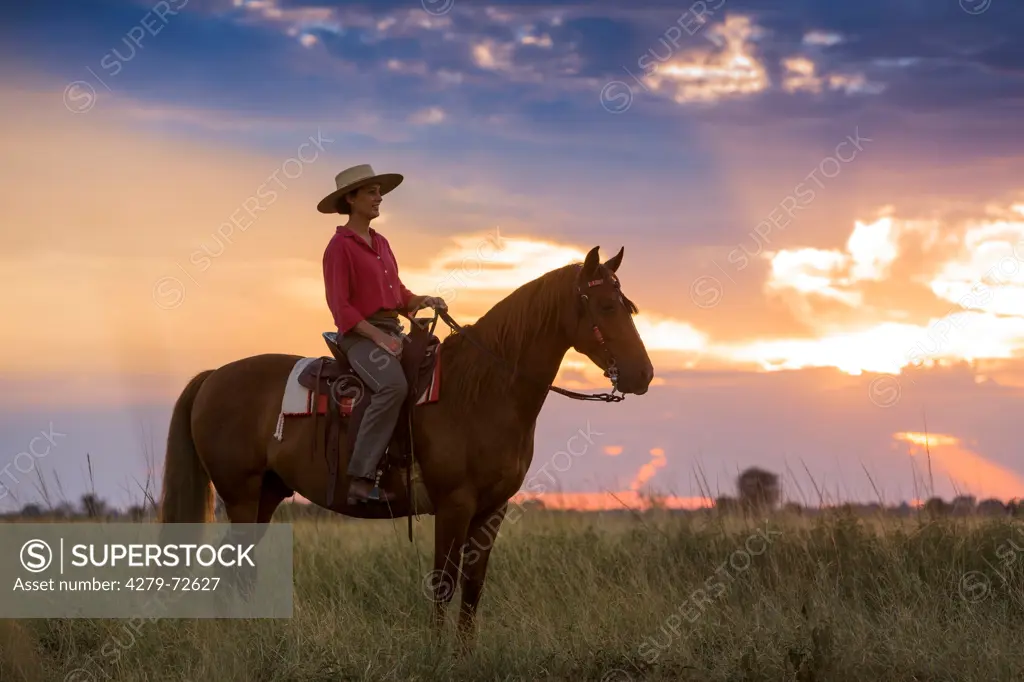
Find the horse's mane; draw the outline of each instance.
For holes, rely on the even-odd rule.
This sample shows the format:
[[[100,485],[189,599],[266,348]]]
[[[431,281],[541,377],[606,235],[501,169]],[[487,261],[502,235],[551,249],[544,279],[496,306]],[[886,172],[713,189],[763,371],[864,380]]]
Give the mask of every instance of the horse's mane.
[[[522,349],[539,342],[541,336],[558,329],[563,306],[573,304],[574,300],[570,293],[578,275],[581,264],[573,263],[548,272],[533,280],[522,285],[496,304],[475,323],[463,326],[478,343],[491,350],[505,361],[503,366],[487,355],[463,334],[450,334],[442,343],[444,380],[451,383],[459,399],[471,403],[477,400],[484,386],[507,386],[513,376],[509,370],[518,370],[519,357],[503,357],[501,349],[513,348]],[[619,292],[630,314],[638,314],[637,306]]]
[[[524,348],[544,333],[557,329],[562,307],[571,303],[570,290],[579,271],[578,264],[571,264],[548,272],[533,280],[522,285],[496,304],[475,323],[462,326],[478,343],[491,350],[505,361],[503,366],[487,355],[463,334],[451,334],[442,343],[444,380],[451,383],[460,400],[472,402],[478,399],[482,386],[507,386],[512,377],[510,369],[517,369],[518,357],[503,357],[501,348]]]

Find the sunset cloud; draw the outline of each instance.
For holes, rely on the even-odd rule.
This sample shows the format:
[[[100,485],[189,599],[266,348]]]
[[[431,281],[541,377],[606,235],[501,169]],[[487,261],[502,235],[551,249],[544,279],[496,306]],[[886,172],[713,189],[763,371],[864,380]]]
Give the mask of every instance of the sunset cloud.
[[[818,46],[829,46],[837,44],[843,41],[842,35],[830,32],[816,30],[804,34],[803,43],[807,45]]]
[[[410,118],[411,123],[419,125],[435,125],[443,122],[447,118],[444,110],[438,107],[431,107],[415,112]]]
[[[899,255],[898,241],[901,236],[903,224],[897,223],[890,217],[882,217],[871,223],[857,221],[843,251],[810,248],[788,249],[765,253],[771,264],[771,274],[765,286],[770,291],[792,290],[805,295],[813,294],[833,298],[853,307],[863,302],[862,293],[856,286],[864,282],[884,280],[887,276],[889,268]]]
[[[504,71],[510,70],[512,66],[512,60],[513,46],[509,44],[501,44],[491,40],[486,40],[474,45],[471,53],[475,64],[480,68],[489,70]]]
[[[815,75],[816,66],[810,59],[803,57],[792,57],[783,60],[782,64],[785,70],[783,88],[790,93],[801,91],[820,92],[822,88],[822,79]]]
[[[713,102],[724,97],[753,94],[768,88],[769,81],[764,65],[751,53],[752,41],[761,34],[760,28],[753,24],[748,17],[731,16],[723,23],[707,29],[711,38],[721,42],[722,48],[698,49],[662,64],[657,64],[644,80],[656,91],[666,91],[677,103],[702,102]]]
[[[1024,204],[1011,206],[1006,218],[976,221],[965,232],[959,252],[955,258],[945,263],[928,284],[936,295],[966,309],[988,312],[995,315],[1024,316]],[[1022,217],[1018,219],[1009,218],[1014,213]]]
[[[707,39],[717,47],[699,47],[664,60],[654,52],[639,61],[647,74],[643,81],[656,92],[666,94],[678,103],[714,103],[724,99],[755,95],[777,87],[787,94],[808,93],[819,94],[826,90],[840,91],[847,95],[879,94],[885,90],[884,84],[871,82],[864,74],[854,71],[825,72],[810,55],[793,55],[780,60],[781,82],[773,85],[767,64],[757,56],[757,46],[767,33],[750,15],[730,14],[725,20],[706,29]],[[842,41],[838,35],[822,32],[811,32],[804,37],[803,44],[816,47],[833,45]]]
[[[1024,222],[1011,220],[978,220],[959,237],[959,250],[945,249],[946,260],[935,263],[913,262],[911,279],[930,289],[946,305],[939,304],[940,316],[931,313],[918,322],[919,311],[885,309],[884,289],[905,286],[892,279],[905,249],[936,253],[940,226],[933,222],[884,216],[871,222],[857,220],[844,249],[790,248],[762,254],[770,264],[764,292],[777,295],[816,332],[812,338],[757,340],[724,347],[709,340],[703,352],[775,370],[830,366],[852,373],[867,371],[896,373],[907,366],[951,361],[1012,358],[1024,351],[1024,261],[1016,259],[1014,248],[1024,258]],[[816,309],[814,300],[831,300],[849,309],[848,322],[824,317]]]
[[[654,477],[659,469],[663,468],[667,463],[663,448],[652,448],[649,452],[651,456],[651,460],[640,468],[630,485],[630,490],[634,491],[638,491]]]
[[[893,435],[894,439],[907,445],[907,452],[913,459],[922,482],[926,482],[929,467],[936,467],[940,474],[947,476],[961,495],[973,495],[979,500],[992,497],[1005,501],[1024,497],[1024,477],[989,460],[965,446],[961,439],[951,435],[914,432],[901,432]],[[932,462],[926,461],[929,456]]]

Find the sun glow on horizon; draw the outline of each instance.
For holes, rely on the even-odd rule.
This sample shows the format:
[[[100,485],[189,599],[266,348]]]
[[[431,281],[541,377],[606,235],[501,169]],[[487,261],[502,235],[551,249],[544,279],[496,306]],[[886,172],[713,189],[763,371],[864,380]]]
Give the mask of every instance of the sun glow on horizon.
[[[546,509],[585,511],[613,511],[622,510],[645,511],[656,508],[683,510],[691,510],[714,507],[714,502],[711,498],[697,497],[683,497],[671,495],[644,495],[632,490],[612,492],[520,493],[513,497],[512,501],[518,504],[531,501],[539,501]]]

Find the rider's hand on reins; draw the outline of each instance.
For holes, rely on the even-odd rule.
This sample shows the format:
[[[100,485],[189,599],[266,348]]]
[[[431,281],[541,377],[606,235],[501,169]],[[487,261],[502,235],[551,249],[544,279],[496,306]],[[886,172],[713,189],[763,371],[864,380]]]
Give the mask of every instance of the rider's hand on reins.
[[[421,307],[428,307],[437,310],[447,310],[446,302],[440,297],[428,296],[423,299],[421,303]]]

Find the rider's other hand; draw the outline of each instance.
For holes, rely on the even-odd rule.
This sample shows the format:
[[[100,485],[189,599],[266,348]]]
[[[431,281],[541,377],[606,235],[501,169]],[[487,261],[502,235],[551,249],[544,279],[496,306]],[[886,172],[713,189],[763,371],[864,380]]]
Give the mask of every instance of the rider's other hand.
[[[398,357],[401,355],[402,347],[402,340],[400,339],[385,333],[381,333],[375,341],[380,347],[393,356]]]

